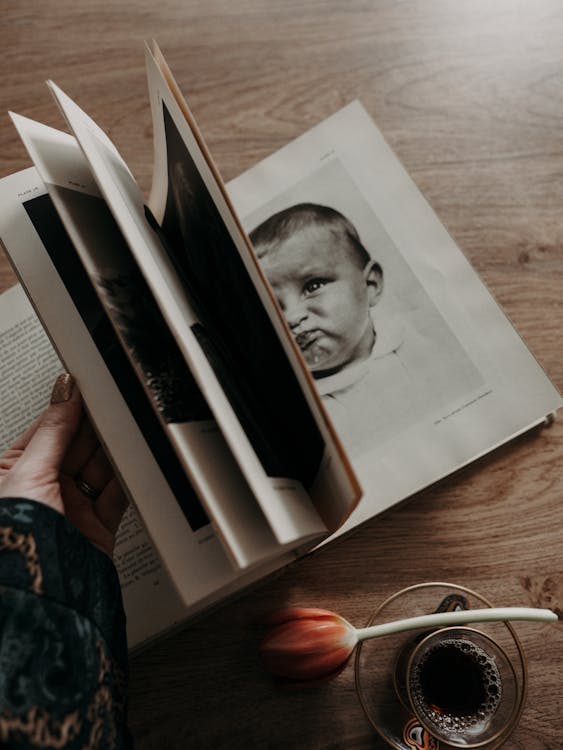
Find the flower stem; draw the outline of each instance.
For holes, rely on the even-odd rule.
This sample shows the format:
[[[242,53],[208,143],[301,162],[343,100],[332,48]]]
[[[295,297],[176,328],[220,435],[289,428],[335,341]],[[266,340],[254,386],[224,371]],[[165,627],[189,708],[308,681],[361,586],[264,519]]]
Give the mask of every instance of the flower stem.
[[[556,613],[548,609],[517,607],[506,607],[456,611],[418,616],[363,628],[356,630],[357,642],[369,639],[411,630],[444,626],[460,625],[469,623],[518,620],[522,621],[555,622],[559,619]]]

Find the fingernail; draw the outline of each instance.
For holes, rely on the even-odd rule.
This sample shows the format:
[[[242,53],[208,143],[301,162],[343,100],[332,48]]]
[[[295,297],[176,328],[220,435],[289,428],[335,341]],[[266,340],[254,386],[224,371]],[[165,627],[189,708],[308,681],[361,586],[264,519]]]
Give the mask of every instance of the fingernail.
[[[50,403],[52,404],[56,404],[69,401],[72,395],[74,386],[74,378],[68,373],[62,373],[57,378],[53,387]]]

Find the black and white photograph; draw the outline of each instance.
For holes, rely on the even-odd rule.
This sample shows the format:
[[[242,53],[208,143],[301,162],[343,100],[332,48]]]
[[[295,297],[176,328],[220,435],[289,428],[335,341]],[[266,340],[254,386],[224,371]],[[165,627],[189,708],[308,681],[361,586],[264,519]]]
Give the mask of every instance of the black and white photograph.
[[[94,342],[144,437],[186,518],[193,532],[208,524],[207,516],[174,451],[135,371],[129,360],[85,270],[49,196],[44,195],[23,203],[26,211]],[[66,190],[65,194],[71,192],[78,205],[83,199],[90,205],[99,199]],[[132,296],[121,291],[111,296],[115,300],[120,300],[120,309],[124,311],[124,302]],[[135,351],[140,355],[148,351],[151,345],[158,351],[159,343],[153,340],[152,344],[137,347]],[[137,340],[134,332],[139,330],[136,323],[126,335],[131,340]],[[145,368],[155,360],[151,354],[150,360],[145,360]],[[100,229],[102,223],[98,221],[96,229]],[[137,300],[135,308],[141,304]]]
[[[166,246],[199,319],[193,331],[266,472],[270,477],[286,477],[298,480],[307,488],[314,479],[323,455],[324,442],[282,345],[231,236],[199,171],[167,109],[163,103],[168,163],[168,198],[160,232],[161,242]]]
[[[484,380],[396,247],[340,161],[335,156],[309,176],[244,219],[258,258],[343,443],[353,457],[379,446],[416,423],[428,418],[438,418],[447,407],[480,387]]]
[[[136,367],[158,411],[166,423],[177,423],[212,420],[211,412],[169,328],[112,215],[103,199],[79,191],[57,186],[52,186],[80,229],[92,266],[91,279],[112,323],[130,358]]]

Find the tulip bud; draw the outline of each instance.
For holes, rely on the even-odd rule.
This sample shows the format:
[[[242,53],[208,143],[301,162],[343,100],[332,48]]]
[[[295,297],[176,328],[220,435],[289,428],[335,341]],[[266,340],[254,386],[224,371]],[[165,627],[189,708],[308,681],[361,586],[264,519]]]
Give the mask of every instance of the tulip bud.
[[[346,620],[335,613],[326,610],[314,608],[288,607],[272,613],[266,622],[271,627],[261,643],[260,652],[265,666],[273,675],[291,681],[295,684],[312,685],[328,681],[338,674],[346,665],[357,642],[356,629]]]

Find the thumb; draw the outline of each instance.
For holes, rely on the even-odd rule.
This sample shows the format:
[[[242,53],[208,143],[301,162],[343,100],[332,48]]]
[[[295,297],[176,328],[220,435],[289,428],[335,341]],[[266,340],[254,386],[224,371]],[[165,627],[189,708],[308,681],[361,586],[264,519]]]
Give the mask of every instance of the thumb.
[[[29,440],[17,465],[17,471],[30,471],[34,473],[45,470],[58,472],[63,459],[78,428],[81,415],[81,399],[79,391],[72,376],[66,372],[58,376],[53,388],[50,405],[43,414],[34,431],[29,435]]]

